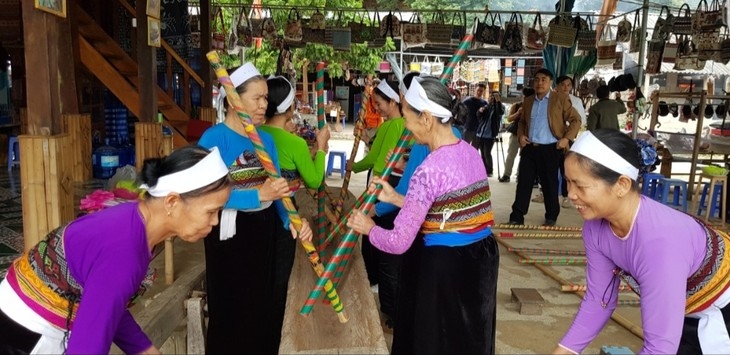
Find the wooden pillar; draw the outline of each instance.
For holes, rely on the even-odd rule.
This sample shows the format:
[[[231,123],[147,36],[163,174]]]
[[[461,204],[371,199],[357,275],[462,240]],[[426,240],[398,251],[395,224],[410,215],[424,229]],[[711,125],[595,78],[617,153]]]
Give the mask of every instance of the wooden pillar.
[[[26,45],[25,57],[26,79],[26,86],[32,94],[27,96],[28,133],[35,135],[47,132],[56,134],[61,132],[60,113],[78,113],[79,109],[76,86],[73,47],[69,20],[52,14],[35,9],[33,1],[21,1],[24,38]],[[70,11],[67,16],[72,16]]]
[[[27,108],[22,106],[19,110],[21,134],[28,134],[28,126],[29,124],[28,119]]]
[[[69,134],[71,141],[71,148],[69,154],[72,181],[77,182],[84,182],[92,179],[92,169],[91,158],[92,154],[91,131],[91,114],[66,114],[62,116],[62,121],[65,133]]]
[[[157,94],[158,87],[157,82],[156,47],[152,47],[148,45],[148,31],[147,16],[143,6],[139,6],[136,12],[137,32],[137,39],[138,87],[140,109],[138,118],[140,122],[156,122],[158,109]],[[138,159],[138,167],[141,166]],[[141,2],[142,5],[147,2]]]
[[[163,152],[163,146],[162,127],[160,124],[148,122],[139,122],[135,124],[135,143],[136,167],[137,171],[140,171],[143,165],[145,159],[161,157]]]
[[[52,230],[74,219],[74,193],[70,170],[70,160],[71,140],[69,134],[50,136],[35,136],[23,135],[19,136],[19,142],[21,154],[20,168],[21,173],[23,223],[23,232],[26,250],[34,246]]]
[[[200,107],[200,119],[203,121],[210,122],[214,126],[217,122],[217,112],[214,108],[208,107]]]
[[[165,273],[165,281],[167,285],[172,285],[174,281],[174,251],[173,238],[167,238],[165,241],[164,253]],[[170,135],[164,135],[162,138],[162,156],[168,156],[172,153],[173,149],[173,137]]]

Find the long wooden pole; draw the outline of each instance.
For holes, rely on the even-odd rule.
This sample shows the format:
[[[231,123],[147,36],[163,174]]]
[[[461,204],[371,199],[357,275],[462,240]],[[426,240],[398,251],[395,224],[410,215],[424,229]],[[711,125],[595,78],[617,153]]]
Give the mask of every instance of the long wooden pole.
[[[356,157],[364,128],[364,124],[366,113],[366,104],[369,99],[369,94],[367,90],[363,90],[361,98],[361,104],[354,130],[355,136],[352,149],[346,167],[352,166]],[[351,169],[346,169],[344,179],[339,198],[336,202],[335,215],[337,217],[341,217],[344,204],[347,194],[352,172]]]
[[[231,81],[225,68],[221,65],[219,56],[216,51],[207,52],[207,57],[211,64],[219,81],[223,86],[226,91],[228,100],[231,107],[235,109],[245,128],[246,132],[254,147],[257,155],[264,168],[271,178],[279,178],[280,176],[268,153],[266,151],[262,141],[248,115],[242,111],[240,98]],[[325,291],[327,297],[335,311],[340,322],[347,322],[348,318],[344,311],[344,307],[331,281],[323,283],[322,287]],[[299,239],[300,242],[307,254],[311,265],[317,275],[321,277],[324,271],[324,267],[312,242]],[[297,231],[301,231],[302,221],[291,199],[286,195],[282,200],[291,221]]]
[[[325,195],[326,187],[324,183],[324,175],[323,180],[317,190],[317,227],[318,245],[322,244],[326,238],[327,226],[327,222],[325,212],[325,207],[326,199]],[[324,90],[324,76],[325,62],[318,62],[316,67],[317,111],[317,117],[318,129],[321,130],[325,128]]]

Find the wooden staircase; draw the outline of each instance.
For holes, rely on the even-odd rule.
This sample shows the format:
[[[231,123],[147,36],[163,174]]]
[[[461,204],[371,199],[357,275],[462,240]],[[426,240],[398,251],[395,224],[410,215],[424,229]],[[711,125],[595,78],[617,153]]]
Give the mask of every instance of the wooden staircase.
[[[115,40],[111,37],[78,5],[73,5],[78,24],[78,37],[79,56],[81,63],[109,89],[135,116],[140,117],[140,101],[138,89],[138,65],[119,45]],[[165,118],[164,124],[173,129],[173,140],[175,148],[189,144],[186,137],[188,122],[191,118],[159,85],[156,90],[159,110]],[[156,117],[140,121],[155,121]]]

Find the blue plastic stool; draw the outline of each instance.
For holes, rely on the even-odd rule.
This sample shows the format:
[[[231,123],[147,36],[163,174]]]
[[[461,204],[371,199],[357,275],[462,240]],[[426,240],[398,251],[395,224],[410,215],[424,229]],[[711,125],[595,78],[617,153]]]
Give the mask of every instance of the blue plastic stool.
[[[684,212],[687,212],[687,197],[688,183],[685,181],[677,179],[671,179],[663,178],[659,180],[657,187],[657,193],[654,197],[655,200],[659,201],[663,204],[673,207],[681,207]],[[673,199],[670,204],[667,200],[671,188],[674,192]],[[680,205],[680,196],[682,200]]]
[[[346,153],[341,151],[330,151],[329,154],[326,172],[326,176],[330,176],[334,172],[338,172],[341,178],[344,178],[347,158],[346,157]],[[336,158],[340,158],[340,167],[336,169],[334,167],[334,162]]]
[[[8,142],[8,159],[7,161],[8,171],[11,171],[14,166],[20,165],[19,146],[18,136],[9,136]]]
[[[704,183],[701,196],[698,207],[697,215],[701,216],[709,204],[710,209],[709,214],[709,218],[720,218],[720,205],[722,198],[724,183],[719,181],[715,183],[715,185],[712,194],[712,196],[708,204],[707,204],[705,203],[710,185],[710,183]]]
[[[642,187],[642,194],[649,197],[653,198],[657,193],[657,186],[660,179],[665,178],[664,175],[656,173],[646,173],[643,178]]]

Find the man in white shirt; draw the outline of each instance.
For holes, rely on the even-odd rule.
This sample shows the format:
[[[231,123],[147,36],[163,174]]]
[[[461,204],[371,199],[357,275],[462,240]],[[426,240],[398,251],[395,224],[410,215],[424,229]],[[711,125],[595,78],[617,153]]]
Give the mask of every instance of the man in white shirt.
[[[573,81],[571,77],[567,76],[561,76],[556,81],[556,86],[555,90],[569,95],[573,108],[577,111],[581,118],[581,127],[585,128],[587,124],[587,117],[583,103],[581,99],[571,94],[573,86]],[[567,196],[568,195],[567,184],[564,172],[564,155],[562,155],[560,160],[559,173],[562,178],[560,189],[562,198],[561,205],[564,208],[570,208],[572,205]]]

